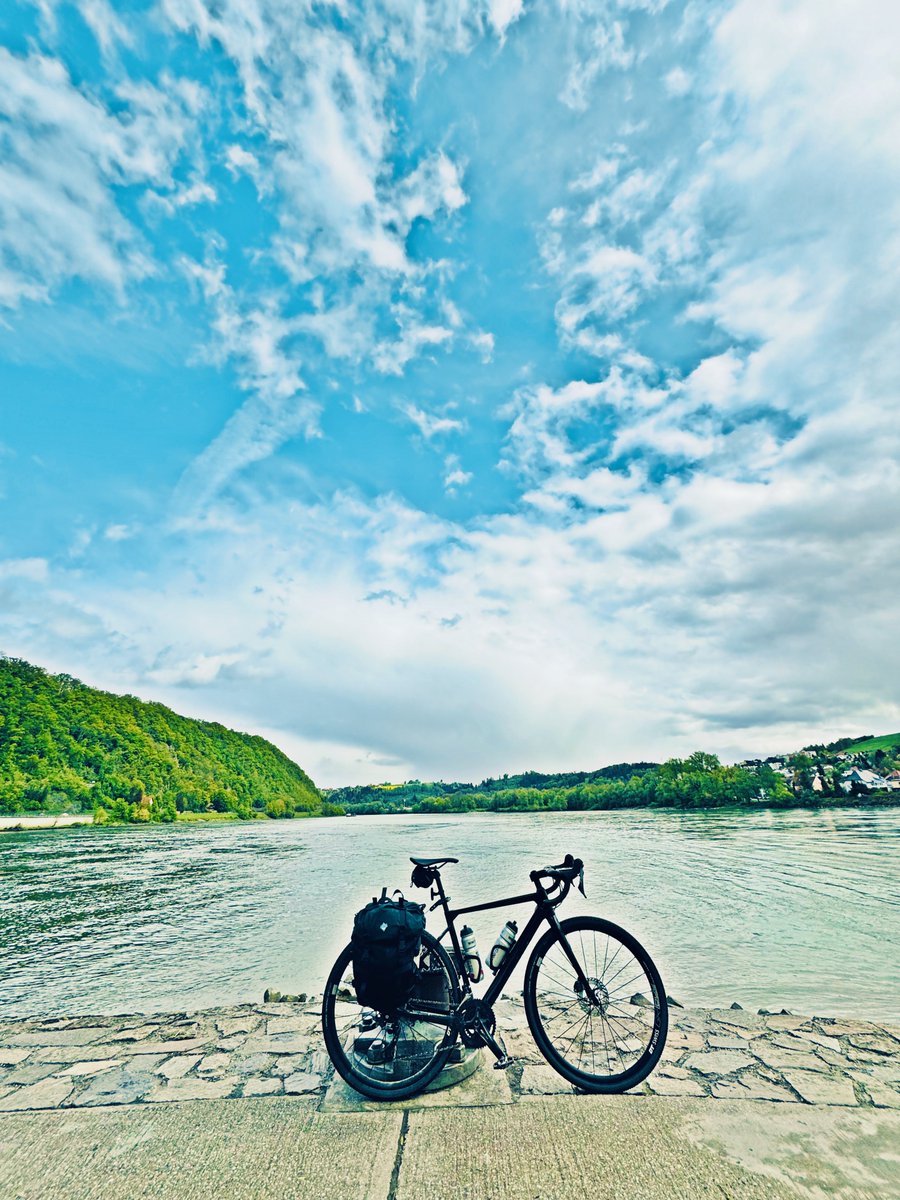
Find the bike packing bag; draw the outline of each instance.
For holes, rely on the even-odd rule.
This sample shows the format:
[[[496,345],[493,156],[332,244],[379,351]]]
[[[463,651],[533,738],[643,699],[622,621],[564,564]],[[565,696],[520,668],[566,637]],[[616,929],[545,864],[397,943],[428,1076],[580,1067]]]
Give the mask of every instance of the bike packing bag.
[[[375,899],[356,914],[351,938],[354,986],[359,1003],[383,1014],[391,1014],[408,1001],[415,988],[417,979],[416,960],[421,944],[421,935],[425,926],[424,905],[401,899],[388,899],[384,891],[380,899]]]

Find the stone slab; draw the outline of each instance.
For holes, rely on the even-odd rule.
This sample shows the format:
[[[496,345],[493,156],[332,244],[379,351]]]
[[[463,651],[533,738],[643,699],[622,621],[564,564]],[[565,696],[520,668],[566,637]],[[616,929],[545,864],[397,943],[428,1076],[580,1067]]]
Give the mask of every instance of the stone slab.
[[[228,1077],[216,1080],[189,1077],[174,1079],[164,1084],[157,1080],[145,1098],[151,1102],[211,1101],[224,1099],[236,1092],[240,1081],[235,1077]]]
[[[572,1095],[532,1100],[518,1105],[477,1110],[425,1111],[411,1114],[395,1200],[459,1200],[463,1197],[479,1200],[567,1200],[577,1195],[607,1200],[692,1200],[707,1196],[735,1200],[798,1200],[798,1192],[730,1162],[711,1149],[688,1141],[683,1133],[684,1111],[680,1106],[687,1104],[711,1107],[708,1102],[637,1096],[609,1097]]]
[[[436,1108],[473,1107],[479,1108],[510,1104],[514,1101],[506,1071],[496,1071],[483,1063],[477,1070],[454,1087],[421,1094],[408,1100],[386,1103],[367,1099],[352,1089],[336,1074],[327,1088],[321,1107],[322,1112],[346,1112],[412,1110]]]
[[[711,1050],[711,1051],[692,1053],[684,1060],[683,1065],[690,1069],[708,1075],[729,1074],[752,1065],[755,1061],[750,1055],[743,1051],[727,1050]]]
[[[0,1195],[21,1200],[223,1200],[384,1200],[388,1195],[401,1125],[400,1113],[359,1113],[346,1118],[312,1112],[303,1100],[267,1097],[240,1100],[65,1111],[0,1117]]]
[[[855,1106],[857,1102],[852,1080],[846,1077],[832,1078],[813,1071],[801,1070],[781,1070],[782,1076],[807,1104],[824,1105],[838,1105]]]
[[[18,1064],[28,1057],[32,1052],[31,1047],[0,1047],[0,1066],[9,1066]]]
[[[88,1106],[130,1104],[147,1097],[154,1087],[154,1076],[145,1072],[134,1072],[126,1068],[109,1070],[91,1077],[86,1088],[68,1099],[67,1103],[77,1106]]]
[[[15,1089],[0,1099],[0,1112],[18,1110],[54,1108],[65,1101],[73,1090],[73,1081],[53,1078],[48,1079]]]

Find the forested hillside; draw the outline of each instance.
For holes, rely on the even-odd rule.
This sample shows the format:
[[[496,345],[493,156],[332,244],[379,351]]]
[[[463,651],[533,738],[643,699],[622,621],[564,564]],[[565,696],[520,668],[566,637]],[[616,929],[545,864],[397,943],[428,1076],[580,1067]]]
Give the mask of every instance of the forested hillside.
[[[661,764],[645,763],[622,763],[592,771],[551,774],[533,772],[488,779],[476,784],[413,781],[398,785],[385,784],[327,790],[328,803],[342,807],[347,813],[513,811],[576,811],[650,806],[700,808],[760,803],[777,804],[789,801],[792,795],[782,777],[765,765],[752,769],[722,765],[714,755],[698,752],[686,759],[673,759]]]
[[[221,725],[179,716],[163,705],[95,690],[66,675],[51,675],[25,661],[0,657],[0,813],[91,811],[101,820],[173,821],[178,813],[232,813],[244,819],[262,813],[275,817],[320,813],[321,795],[304,771],[266,739],[230,730]]]

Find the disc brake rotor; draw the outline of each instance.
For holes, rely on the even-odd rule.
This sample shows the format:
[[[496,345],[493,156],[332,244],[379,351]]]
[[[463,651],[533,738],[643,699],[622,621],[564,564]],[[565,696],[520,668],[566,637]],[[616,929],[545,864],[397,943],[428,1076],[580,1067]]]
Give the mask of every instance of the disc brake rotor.
[[[595,1004],[591,1003],[580,981],[576,981],[574,989],[580,1008],[586,1013],[597,1011],[604,1015],[609,1005],[609,995],[606,987],[602,980],[592,977],[588,977],[588,982],[596,1000]]]

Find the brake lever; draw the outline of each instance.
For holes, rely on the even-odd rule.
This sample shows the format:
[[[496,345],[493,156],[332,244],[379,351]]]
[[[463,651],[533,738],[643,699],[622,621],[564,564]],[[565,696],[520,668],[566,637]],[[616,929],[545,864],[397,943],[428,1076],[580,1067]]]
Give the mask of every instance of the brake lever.
[[[586,897],[586,893],[584,883],[584,869],[583,866],[579,873],[578,882],[578,886],[580,893],[581,891],[582,896]]]

